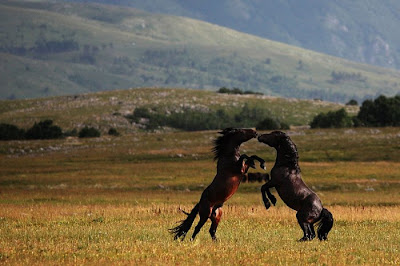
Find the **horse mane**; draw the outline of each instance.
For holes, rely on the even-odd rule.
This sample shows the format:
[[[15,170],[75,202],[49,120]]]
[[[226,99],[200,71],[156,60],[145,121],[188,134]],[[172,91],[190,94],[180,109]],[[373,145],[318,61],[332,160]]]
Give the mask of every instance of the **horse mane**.
[[[223,135],[218,137],[213,141],[214,147],[212,148],[212,152],[214,153],[214,161],[219,159],[222,155],[224,150],[224,145],[226,142],[227,137],[232,133],[235,132],[233,128],[227,128],[220,132],[217,132]]]
[[[283,133],[284,134],[284,138],[282,138],[282,142],[286,144],[282,145],[280,143],[279,148],[283,155],[282,159],[284,159],[284,163],[289,165],[295,167],[298,172],[301,172],[298,162],[299,157],[297,149],[297,147],[290,137]]]

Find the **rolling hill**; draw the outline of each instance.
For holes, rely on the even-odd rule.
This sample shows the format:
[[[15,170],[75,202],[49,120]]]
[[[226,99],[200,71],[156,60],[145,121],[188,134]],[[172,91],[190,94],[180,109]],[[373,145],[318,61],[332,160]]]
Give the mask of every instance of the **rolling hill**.
[[[0,1],[0,8],[0,99],[30,98],[59,95],[72,95],[91,92],[137,87],[175,87],[207,89],[211,90],[223,87],[236,87],[263,93],[267,95],[313,99],[317,98],[331,101],[344,102],[352,98],[360,100],[382,94],[391,96],[399,92],[399,82],[400,72],[393,70],[353,62],[249,35],[216,25],[187,18],[149,13],[135,9],[105,5],[62,2]]]
[[[306,100],[279,98],[262,95],[232,95],[200,90],[143,88],[141,89],[120,90],[85,94],[73,96],[61,96],[35,99],[17,100],[0,100],[0,123],[14,124],[21,128],[28,129],[36,122],[43,120],[50,119],[65,131],[78,130],[86,126],[91,126],[97,128],[106,134],[109,128],[113,127],[122,133],[130,133],[142,131],[141,123],[134,123],[126,117],[134,112],[138,108],[144,108],[160,114],[168,114],[181,113],[186,110],[194,110],[205,114],[213,111],[220,110],[230,114],[238,114],[245,105],[250,109],[255,108],[262,111],[256,114],[256,120],[261,121],[266,116],[275,117],[281,121],[293,126],[307,125],[317,113],[345,108],[350,114],[355,115],[358,111],[358,106],[349,106],[316,100]]]

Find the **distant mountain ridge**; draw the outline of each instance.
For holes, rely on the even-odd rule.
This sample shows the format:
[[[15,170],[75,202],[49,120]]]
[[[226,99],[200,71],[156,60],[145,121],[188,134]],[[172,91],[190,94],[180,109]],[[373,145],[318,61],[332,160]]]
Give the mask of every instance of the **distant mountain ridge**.
[[[67,95],[118,89],[141,87],[192,88],[215,90],[221,87],[237,88],[259,92],[269,95],[295,98],[320,99],[338,102],[345,102],[351,99],[361,100],[383,94],[391,96],[400,91],[400,71],[361,64],[261,38],[190,18],[149,13],[137,9],[91,3],[54,2],[42,1],[0,1],[0,95],[1,99],[32,98],[60,95]]]
[[[285,0],[265,1],[225,0],[214,1],[208,0],[196,1],[174,0],[117,0],[72,0],[82,2],[97,2],[135,7],[152,12],[183,16],[202,20],[265,38],[340,57],[355,61],[387,67],[400,68],[400,30],[400,1],[386,1],[373,0],[367,1],[362,0],[344,1]]]

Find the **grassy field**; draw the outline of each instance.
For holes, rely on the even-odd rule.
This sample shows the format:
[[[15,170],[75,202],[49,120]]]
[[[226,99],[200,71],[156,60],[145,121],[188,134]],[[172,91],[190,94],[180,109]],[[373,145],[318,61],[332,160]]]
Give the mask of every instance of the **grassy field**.
[[[185,216],[179,209],[190,210],[198,200],[202,191],[211,181],[215,173],[215,165],[210,152],[212,139],[217,136],[216,132],[140,133],[118,137],[104,137],[96,139],[77,139],[0,142],[0,264],[28,265],[59,264],[133,264],[141,265],[206,264],[228,265],[293,264],[343,265],[348,264],[399,264],[400,234],[400,128],[321,130],[297,130],[288,132],[298,147],[303,178],[320,196],[324,204],[335,216],[335,224],[326,243],[316,240],[306,243],[296,242],[303,235],[296,221],[295,213],[278,200],[277,206],[266,211],[263,207],[258,183],[244,183],[224,207],[224,214],[217,233],[218,241],[213,243],[208,233],[209,221],[193,243],[188,239],[183,242],[174,241],[167,231]],[[253,140],[242,146],[242,152],[259,155],[267,160],[267,167],[271,169],[274,159],[274,150]]]

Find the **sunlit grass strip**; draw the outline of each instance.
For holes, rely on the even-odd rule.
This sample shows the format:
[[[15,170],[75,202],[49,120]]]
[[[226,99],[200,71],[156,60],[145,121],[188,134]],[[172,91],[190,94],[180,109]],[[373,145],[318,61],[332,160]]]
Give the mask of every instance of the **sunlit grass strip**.
[[[308,243],[299,243],[295,240],[302,235],[295,219],[295,213],[285,207],[274,208],[267,211],[260,209],[255,210],[249,207],[227,207],[218,232],[219,241],[213,244],[206,230],[202,230],[195,242],[174,242],[166,230],[184,215],[178,209],[179,205],[155,205],[150,207],[132,206],[60,206],[49,204],[34,204],[29,206],[2,205],[0,216],[0,228],[2,237],[0,241],[1,260],[6,263],[16,264],[23,263],[136,263],[169,264],[232,264],[236,265],[246,263],[264,264],[281,263],[285,264],[302,263],[332,264],[364,263],[368,264],[399,263],[397,253],[400,247],[399,231],[400,207],[329,207],[337,220],[328,242],[315,241]],[[205,229],[209,226],[207,222]]]

